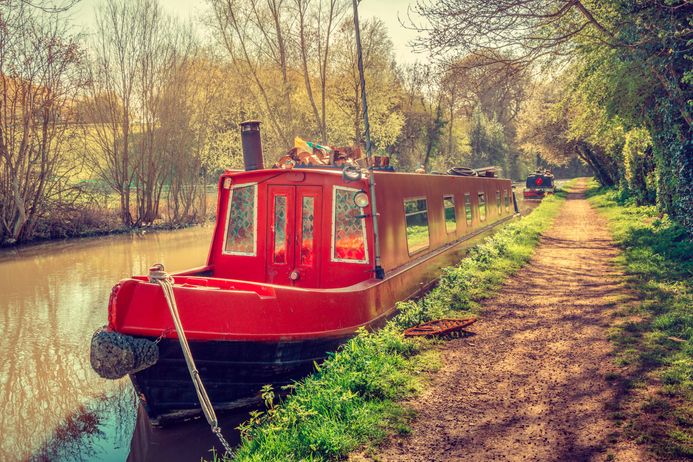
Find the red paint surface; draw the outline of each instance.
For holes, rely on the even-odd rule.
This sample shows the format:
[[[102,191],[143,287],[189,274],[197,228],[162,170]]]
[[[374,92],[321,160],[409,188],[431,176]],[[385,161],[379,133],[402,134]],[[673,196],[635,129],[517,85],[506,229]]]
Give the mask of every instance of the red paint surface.
[[[540,197],[538,198],[544,197],[546,191],[542,190],[525,190],[523,193],[524,197],[527,198]]]
[[[360,211],[365,215],[366,242],[352,235],[336,243],[332,242],[333,216],[333,188],[337,186],[368,191],[367,179],[346,183],[338,171],[303,170],[298,171],[263,170],[248,172],[226,172],[220,180],[217,222],[207,266],[175,275],[175,294],[183,325],[189,338],[198,340],[251,339],[262,341],[344,335],[391,314],[397,301],[409,298],[438,276],[440,268],[455,261],[461,251],[474,242],[468,238],[488,229],[495,222],[513,216],[506,208],[486,207],[486,220],[480,223],[477,206],[478,194],[484,192],[487,198],[502,191],[511,192],[511,181],[502,179],[377,172],[375,178],[378,203],[382,265],[386,272],[385,280],[373,279],[374,247],[370,205]],[[123,333],[144,336],[157,336],[174,325],[160,287],[140,276],[122,281],[109,302],[109,327]],[[222,188],[226,177],[235,185],[257,183],[256,255],[231,255],[222,253],[230,190]],[[407,250],[403,200],[427,196],[430,246],[410,256]],[[274,204],[277,196],[284,197],[287,205],[285,239],[275,248]],[[302,236],[302,200],[311,197],[314,205],[314,225],[312,240]],[[443,196],[454,196],[457,229],[449,233],[445,230]],[[473,208],[472,224],[465,221],[465,194],[469,194]],[[337,258],[360,260],[367,256],[366,262],[333,261],[333,250]]]

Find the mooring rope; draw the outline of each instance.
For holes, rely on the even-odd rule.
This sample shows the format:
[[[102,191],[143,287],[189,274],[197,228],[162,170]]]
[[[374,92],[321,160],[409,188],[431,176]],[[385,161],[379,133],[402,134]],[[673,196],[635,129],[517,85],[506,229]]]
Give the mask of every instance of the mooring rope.
[[[234,454],[230,445],[223,435],[215,412],[204,385],[197,369],[184,331],[181,323],[177,306],[173,290],[174,279],[165,272],[163,264],[156,264],[149,269],[149,281],[157,284],[161,286],[163,292],[170,311],[186,363],[203,412],[212,431],[216,435],[226,451],[225,454],[232,458]]]

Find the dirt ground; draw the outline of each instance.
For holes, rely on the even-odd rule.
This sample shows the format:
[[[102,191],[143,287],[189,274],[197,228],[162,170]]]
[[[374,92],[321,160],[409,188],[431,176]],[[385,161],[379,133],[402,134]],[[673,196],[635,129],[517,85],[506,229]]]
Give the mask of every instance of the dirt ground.
[[[618,391],[609,381],[609,374],[616,372],[606,331],[611,322],[615,296],[624,291],[619,271],[612,261],[619,251],[614,247],[604,221],[584,199],[582,182],[570,194],[554,224],[544,235],[530,263],[517,275],[509,279],[497,295],[484,303],[484,311],[474,328],[476,335],[447,342],[442,355],[443,367],[435,375],[425,393],[410,403],[418,414],[410,436],[391,439],[373,458],[379,461],[639,461],[651,460],[640,447],[624,441],[611,416],[616,406]]]

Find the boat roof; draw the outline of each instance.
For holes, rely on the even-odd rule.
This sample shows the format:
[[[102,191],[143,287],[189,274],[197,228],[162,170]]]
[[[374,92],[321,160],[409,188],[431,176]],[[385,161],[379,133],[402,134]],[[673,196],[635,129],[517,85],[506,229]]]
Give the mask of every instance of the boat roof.
[[[222,175],[222,178],[227,177],[239,178],[250,177],[260,175],[275,175],[292,173],[312,173],[330,176],[342,176],[342,169],[339,167],[329,168],[331,167],[296,167],[291,169],[273,168],[250,170],[248,171],[240,169],[226,169]],[[444,177],[462,178],[464,176],[430,172],[426,173],[406,172],[390,170],[382,170],[376,169],[373,173],[380,174],[410,175],[419,177],[423,176],[439,178]],[[504,179],[499,177],[490,177],[481,175],[472,178],[485,179]],[[368,178],[368,172],[363,171],[363,179]]]
[[[260,174],[276,174],[298,172],[306,173],[307,172],[331,175],[342,176],[342,168],[295,168],[291,169],[273,168],[266,169],[250,170],[249,171],[238,169],[229,169],[225,170],[222,176],[225,177],[237,177],[252,176]]]

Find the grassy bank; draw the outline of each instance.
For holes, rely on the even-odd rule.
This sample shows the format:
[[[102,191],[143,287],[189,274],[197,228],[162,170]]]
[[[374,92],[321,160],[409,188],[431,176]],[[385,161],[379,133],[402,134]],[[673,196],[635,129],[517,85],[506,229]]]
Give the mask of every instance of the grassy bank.
[[[400,313],[383,329],[374,333],[362,332],[321,365],[314,374],[296,384],[292,394],[279,404],[271,389],[265,391],[266,412],[253,412],[250,420],[241,426],[242,442],[234,460],[249,461],[313,461],[338,459],[359,448],[369,449],[375,446],[389,434],[406,432],[413,416],[399,401],[416,393],[424,384],[424,372],[437,368],[438,356],[434,341],[405,339],[401,333],[404,329],[422,322],[449,315],[458,316],[477,310],[479,301],[492,295],[505,279],[529,260],[543,230],[547,228],[559,211],[563,196],[559,194],[545,200],[532,214],[508,225],[473,249],[458,266],[446,268],[438,286],[422,299],[399,303]]]
[[[620,302],[619,321],[611,331],[611,338],[616,348],[616,362],[623,369],[620,377],[609,377],[623,384],[623,400],[613,416],[623,427],[627,436],[638,442],[647,444],[662,457],[693,457],[693,290],[693,243],[687,238],[683,229],[670,221],[666,216],[660,216],[654,207],[639,207],[622,200],[617,191],[597,188],[595,183],[588,194],[590,202],[608,219],[610,229],[622,252],[619,261],[627,275],[626,284],[631,294]]]

